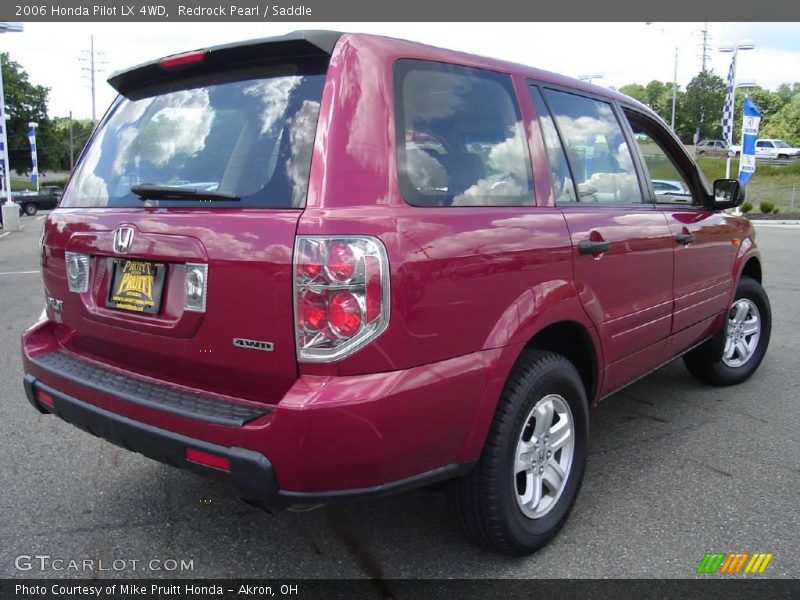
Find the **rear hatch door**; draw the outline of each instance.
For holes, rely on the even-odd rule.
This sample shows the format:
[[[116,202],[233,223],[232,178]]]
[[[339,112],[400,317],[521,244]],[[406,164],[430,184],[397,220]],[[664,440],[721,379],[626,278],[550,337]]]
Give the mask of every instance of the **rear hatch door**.
[[[174,383],[263,402],[276,402],[297,377],[294,335],[291,265],[295,230],[305,202],[311,156],[328,60],[326,50],[302,39],[205,51],[148,64],[110,79],[121,93],[87,146],[57,210],[50,215],[43,242],[43,279],[48,296],[64,301],[60,312],[49,316],[65,324],[62,342],[67,348],[110,365]],[[70,275],[80,277],[84,264],[88,266],[86,291],[69,291]]]

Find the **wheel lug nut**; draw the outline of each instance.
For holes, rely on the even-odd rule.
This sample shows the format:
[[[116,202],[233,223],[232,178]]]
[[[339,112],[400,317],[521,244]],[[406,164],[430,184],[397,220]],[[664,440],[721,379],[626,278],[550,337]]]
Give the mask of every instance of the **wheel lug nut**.
[[[539,470],[539,474],[543,474],[543,467],[540,467]]]

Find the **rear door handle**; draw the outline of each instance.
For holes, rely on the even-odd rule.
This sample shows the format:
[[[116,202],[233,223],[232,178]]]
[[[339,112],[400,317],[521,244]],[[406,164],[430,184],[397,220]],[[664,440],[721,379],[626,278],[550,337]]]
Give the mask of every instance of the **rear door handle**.
[[[597,254],[605,252],[610,249],[610,241],[605,241],[581,240],[578,244],[578,250],[580,254]]]
[[[694,240],[694,235],[689,233],[680,233],[675,236],[675,238],[678,244],[685,245],[692,243]]]

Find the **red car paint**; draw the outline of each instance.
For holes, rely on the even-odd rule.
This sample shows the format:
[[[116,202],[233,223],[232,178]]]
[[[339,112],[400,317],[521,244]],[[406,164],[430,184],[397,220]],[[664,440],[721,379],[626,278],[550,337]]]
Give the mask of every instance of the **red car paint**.
[[[759,260],[751,226],[745,220],[697,207],[644,204],[638,207],[556,206],[541,128],[527,89],[529,80],[565,87],[629,105],[634,102],[615,92],[531,68],[380,37],[343,34],[332,52],[322,95],[305,208],[278,210],[212,208],[60,208],[48,215],[43,244],[43,277],[48,295],[63,301],[63,310],[25,332],[22,342],[25,372],[52,389],[119,416],[199,441],[254,451],[270,461],[280,491],[319,493],[377,488],[453,465],[468,465],[479,457],[504,382],[524,346],[546,327],[567,322],[583,331],[592,361],[589,393],[594,403],[717,333],[746,262]],[[515,91],[530,153],[536,205],[525,207],[415,207],[406,203],[398,187],[392,65],[400,58],[457,64],[509,74]],[[296,360],[292,298],[292,262],[295,235],[372,235],[385,245],[391,274],[390,323],[381,335],[353,354],[335,362],[315,363]],[[264,415],[239,427],[208,423],[122,399],[45,370],[30,359],[57,350],[113,371],[245,405],[269,408]],[[137,232],[131,256],[178,265],[168,273],[160,315],[131,315],[104,306],[108,277],[106,257],[114,256],[113,231],[123,223]],[[182,262],[206,262],[210,267],[207,313],[186,312],[181,305]],[[93,279],[88,292],[77,294],[67,290],[64,251],[92,254]],[[275,350],[268,354],[233,346],[231,337],[273,341]],[[578,253],[577,244],[583,239],[612,242],[610,251],[593,256]],[[694,233],[695,242],[685,247],[674,243],[676,233]]]

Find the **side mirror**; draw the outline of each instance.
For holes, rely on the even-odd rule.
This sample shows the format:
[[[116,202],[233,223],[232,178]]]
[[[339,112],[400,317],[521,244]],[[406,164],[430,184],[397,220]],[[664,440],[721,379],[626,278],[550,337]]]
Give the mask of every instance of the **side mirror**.
[[[736,179],[720,179],[713,182],[713,196],[709,198],[710,203],[712,210],[725,210],[736,207],[743,203],[745,198],[745,190]]]

